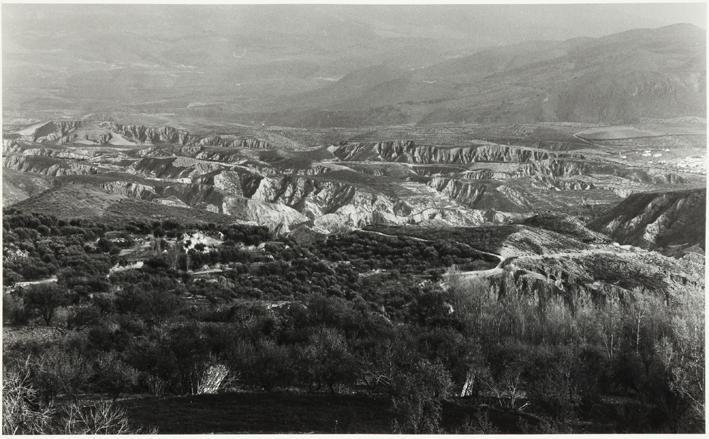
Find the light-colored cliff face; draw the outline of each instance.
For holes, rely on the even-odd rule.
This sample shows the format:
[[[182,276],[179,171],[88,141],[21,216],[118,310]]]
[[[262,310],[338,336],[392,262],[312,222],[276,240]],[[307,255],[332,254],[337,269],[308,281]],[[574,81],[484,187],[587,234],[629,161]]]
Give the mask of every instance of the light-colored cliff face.
[[[469,164],[477,162],[509,162],[524,163],[532,161],[546,160],[555,157],[569,156],[565,154],[559,154],[537,149],[488,143],[476,145],[456,147],[442,147],[426,145],[418,145],[411,141],[398,140],[374,143],[349,143],[331,147],[331,152],[342,161],[377,161],[425,164]]]
[[[82,123],[78,121],[51,121],[33,125],[22,130],[17,133],[20,139],[31,142],[42,143],[48,142],[64,143],[71,133],[75,131]]]
[[[148,127],[141,125],[127,125],[112,123],[110,129],[120,134],[126,138],[135,142],[143,144],[148,143],[152,144],[167,143],[183,145],[192,144],[200,140],[190,135],[186,130],[180,130],[170,127]]]
[[[571,177],[589,174],[590,168],[586,163],[576,160],[571,160],[549,159],[528,163],[521,165],[517,173],[521,176],[531,176],[540,175],[552,177]]]
[[[429,185],[438,191],[457,201],[469,206],[475,206],[476,203],[485,192],[488,186],[476,182],[472,182],[457,180],[445,177],[438,176],[431,178]]]
[[[114,123],[107,127],[112,131],[118,133],[125,138],[139,144],[165,144],[198,147],[206,147],[213,146],[229,148],[270,149],[271,147],[270,143],[266,140],[253,137],[229,136],[212,135],[202,136],[192,134],[186,130],[182,130],[170,127],[148,127],[141,125],[126,125]]]
[[[27,156],[51,157],[58,158],[65,158],[79,160],[84,160],[89,159],[99,154],[95,151],[80,149],[74,149],[70,150],[50,148],[28,148],[21,151],[21,154]]]
[[[532,185],[538,188],[562,191],[574,191],[595,189],[594,183],[576,179],[562,179],[551,177],[544,175],[536,175],[533,180]]]
[[[442,197],[417,197],[404,200],[350,184],[327,180],[319,180],[292,174],[291,176],[265,177],[260,180],[258,187],[250,198],[235,196],[227,196],[222,207],[224,213],[235,215],[241,219],[255,221],[281,231],[289,230],[299,224],[307,223],[321,230],[332,232],[362,227],[371,224],[381,224],[400,225],[405,224],[452,225],[477,225],[486,222],[507,221],[509,217],[499,216],[483,210],[465,209],[450,198]]]
[[[351,185],[334,181],[320,181],[302,177],[288,176],[266,177],[262,179],[258,188],[251,199],[273,203],[281,203],[302,211],[312,217],[318,216],[335,210],[346,204],[355,202],[354,197],[357,192],[356,188]]]
[[[221,207],[222,212],[234,217],[236,219],[266,226],[271,230],[278,233],[287,233],[294,227],[300,224],[307,223],[309,219],[306,216],[292,208],[281,204],[271,203],[240,197],[226,197]]]
[[[303,223],[322,232],[344,230],[373,224],[415,224],[441,226],[497,224],[523,219],[541,211],[579,212],[586,206],[607,205],[618,200],[617,194],[625,196],[659,185],[664,191],[670,185],[683,185],[688,174],[677,175],[664,168],[653,169],[620,163],[591,152],[577,153],[492,143],[458,135],[452,147],[449,136],[437,145],[435,136],[412,135],[417,141],[406,140],[408,127],[380,138],[401,140],[377,141],[377,129],[365,136],[322,132],[310,138],[300,131],[289,138],[280,130],[242,128],[237,134],[198,135],[181,129],[86,121],[41,123],[10,134],[3,141],[4,169],[42,179],[43,185],[33,185],[31,179],[13,179],[29,188],[13,185],[18,200],[41,187],[76,182],[93,187],[101,194],[233,215],[235,220],[259,222],[281,232]],[[644,224],[636,239],[651,243],[663,242],[664,230],[678,228],[680,214],[668,207],[667,213],[636,221]],[[338,138],[375,139],[369,142],[349,140],[326,147],[302,139],[316,139],[324,146]],[[636,227],[611,224],[610,229],[628,233]]]
[[[111,181],[101,184],[101,188],[110,193],[122,195],[143,200],[150,200],[156,197],[156,193],[153,187],[138,183],[126,181]]]
[[[27,142],[39,143],[107,145],[174,145],[199,148],[212,147],[255,149],[269,149],[274,147],[268,140],[251,135],[197,135],[184,130],[171,127],[152,127],[136,124],[124,124],[109,122],[75,121],[49,121],[33,125],[12,134],[17,138]]]
[[[213,176],[214,188],[227,195],[241,197],[245,195],[242,189],[241,180],[239,173],[232,171],[222,171]]]

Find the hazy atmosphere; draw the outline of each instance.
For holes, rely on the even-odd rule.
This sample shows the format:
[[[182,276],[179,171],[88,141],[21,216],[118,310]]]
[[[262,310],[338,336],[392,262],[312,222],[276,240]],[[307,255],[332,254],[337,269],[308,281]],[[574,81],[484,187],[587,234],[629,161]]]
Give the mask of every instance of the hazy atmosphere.
[[[2,434],[421,433],[470,434],[705,433],[706,4],[423,6],[188,6],[2,5],[3,194],[3,335]]]
[[[533,61],[553,58],[589,37],[595,38],[636,28],[653,28],[687,22],[704,28],[706,13],[704,4],[562,5],[375,6],[275,6],[3,5],[3,118],[7,122],[39,114],[49,117],[80,117],[92,112],[127,117],[148,112],[155,121],[185,125],[198,119],[244,122],[261,122],[302,126],[334,124],[361,123],[361,112],[373,107],[387,112],[385,122],[417,122],[429,120],[470,119],[467,115],[429,115],[434,108],[441,113],[440,105],[409,105],[400,115],[381,108],[399,103],[455,98],[472,79]],[[461,69],[467,58],[480,50],[518,44],[503,51],[501,59],[472,66],[471,77],[430,75],[428,69]],[[314,109],[341,110],[330,123]],[[625,63],[646,61],[631,59]],[[551,117],[532,115],[536,119]]]

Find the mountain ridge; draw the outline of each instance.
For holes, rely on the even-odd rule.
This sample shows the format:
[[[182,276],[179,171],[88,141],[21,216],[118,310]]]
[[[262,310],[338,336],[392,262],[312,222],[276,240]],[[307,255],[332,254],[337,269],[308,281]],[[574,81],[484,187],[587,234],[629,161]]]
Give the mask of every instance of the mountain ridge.
[[[346,119],[346,114],[354,115],[369,110],[381,112],[388,107],[403,112],[403,120],[410,123],[470,122],[523,122],[562,121],[608,123],[628,123],[643,117],[703,116],[706,112],[705,96],[704,33],[699,27],[689,24],[678,24],[654,29],[636,29],[599,38],[579,38],[558,42],[531,42],[479,51],[471,55],[446,61],[393,78],[390,70],[380,76],[369,74],[370,87],[359,84],[356,89],[349,88],[340,80],[327,87],[292,97],[304,114],[295,114],[295,110],[276,113],[261,113],[259,117],[275,124],[306,126],[311,122],[313,112],[338,114],[337,120]],[[383,120],[382,124],[402,123],[400,114]],[[327,118],[320,117],[323,126],[327,126]],[[392,116],[397,113],[383,111]]]

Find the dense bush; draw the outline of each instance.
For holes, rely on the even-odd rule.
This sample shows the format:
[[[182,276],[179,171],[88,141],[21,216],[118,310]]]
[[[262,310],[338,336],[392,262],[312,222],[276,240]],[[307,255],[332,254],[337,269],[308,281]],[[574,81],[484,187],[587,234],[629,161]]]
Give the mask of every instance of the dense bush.
[[[33,404],[7,400],[20,423],[3,425],[4,431],[46,432],[45,420],[59,417],[44,410],[74,400],[78,405],[61,415],[75,420],[63,432],[121,431],[126,426],[106,408],[80,409],[82,394],[100,394],[109,399],[132,394],[183,395],[222,390],[299,391],[338,393],[360,393],[388,400],[394,421],[391,431],[421,433],[441,432],[443,403],[463,393],[471,405],[485,404],[505,413],[528,413],[549,431],[573,431],[581,422],[605,423],[620,431],[699,431],[703,430],[704,325],[703,292],[689,287],[682,297],[654,297],[651,292],[659,279],[648,275],[617,277],[627,268],[623,261],[607,260],[611,268],[595,267],[618,286],[601,300],[576,290],[564,295],[540,290],[543,301],[526,292],[480,280],[448,280],[446,289],[439,285],[443,269],[454,264],[485,268],[495,264],[466,244],[475,240],[459,231],[461,240],[437,239],[430,241],[360,232],[333,236],[307,245],[273,237],[266,228],[247,226],[188,225],[169,221],[108,226],[87,220],[66,222],[47,216],[6,211],[4,274],[10,290],[3,297],[3,322],[45,335],[18,341],[4,350],[4,362],[11,379]],[[220,246],[208,249],[197,246],[185,254],[182,234],[197,231],[224,238]],[[112,271],[111,267],[130,263],[119,256],[121,248],[140,248],[143,268]],[[213,370],[226,371],[216,386],[203,385]],[[45,279],[54,274],[58,279],[25,287],[14,285],[18,281]],[[102,419],[114,426],[107,430],[91,427]],[[29,372],[19,381],[14,379],[22,369]],[[627,400],[619,404],[610,402],[621,396]],[[206,265],[208,275],[196,272]]]

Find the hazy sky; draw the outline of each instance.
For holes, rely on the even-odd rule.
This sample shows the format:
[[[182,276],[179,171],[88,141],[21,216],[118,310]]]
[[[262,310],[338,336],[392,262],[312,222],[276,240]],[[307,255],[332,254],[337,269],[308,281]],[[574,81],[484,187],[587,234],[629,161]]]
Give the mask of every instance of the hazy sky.
[[[448,29],[454,35],[463,29],[466,34],[475,35],[474,31],[465,27],[482,26],[480,33],[498,33],[493,39],[504,41],[532,38],[536,35],[541,39],[559,39],[587,36],[595,37],[637,27],[655,27],[682,22],[691,23],[706,29],[706,3],[637,3],[633,4],[590,4],[516,5],[508,4],[486,5],[399,5],[379,6],[357,5],[164,5],[59,5],[3,4],[3,28],[18,21],[30,21],[61,29],[70,29],[83,21],[87,26],[95,18],[114,19],[119,26],[121,18],[134,17],[168,22],[198,30],[200,23],[207,26],[213,23],[231,22],[236,26],[251,26],[255,22],[269,29],[275,21],[285,28],[290,22],[293,27],[316,27],[334,16],[338,20],[363,23],[380,29],[398,25],[419,25],[421,34],[426,36],[439,31],[438,38]]]
[[[647,4],[626,4],[604,5],[592,5],[592,7],[602,9],[606,7],[610,9],[622,9],[628,14],[637,15],[638,19],[656,23],[669,24],[682,22],[685,23],[691,23],[706,29],[706,13],[707,11],[705,3],[649,3]],[[634,28],[634,22],[629,20],[629,26]]]

